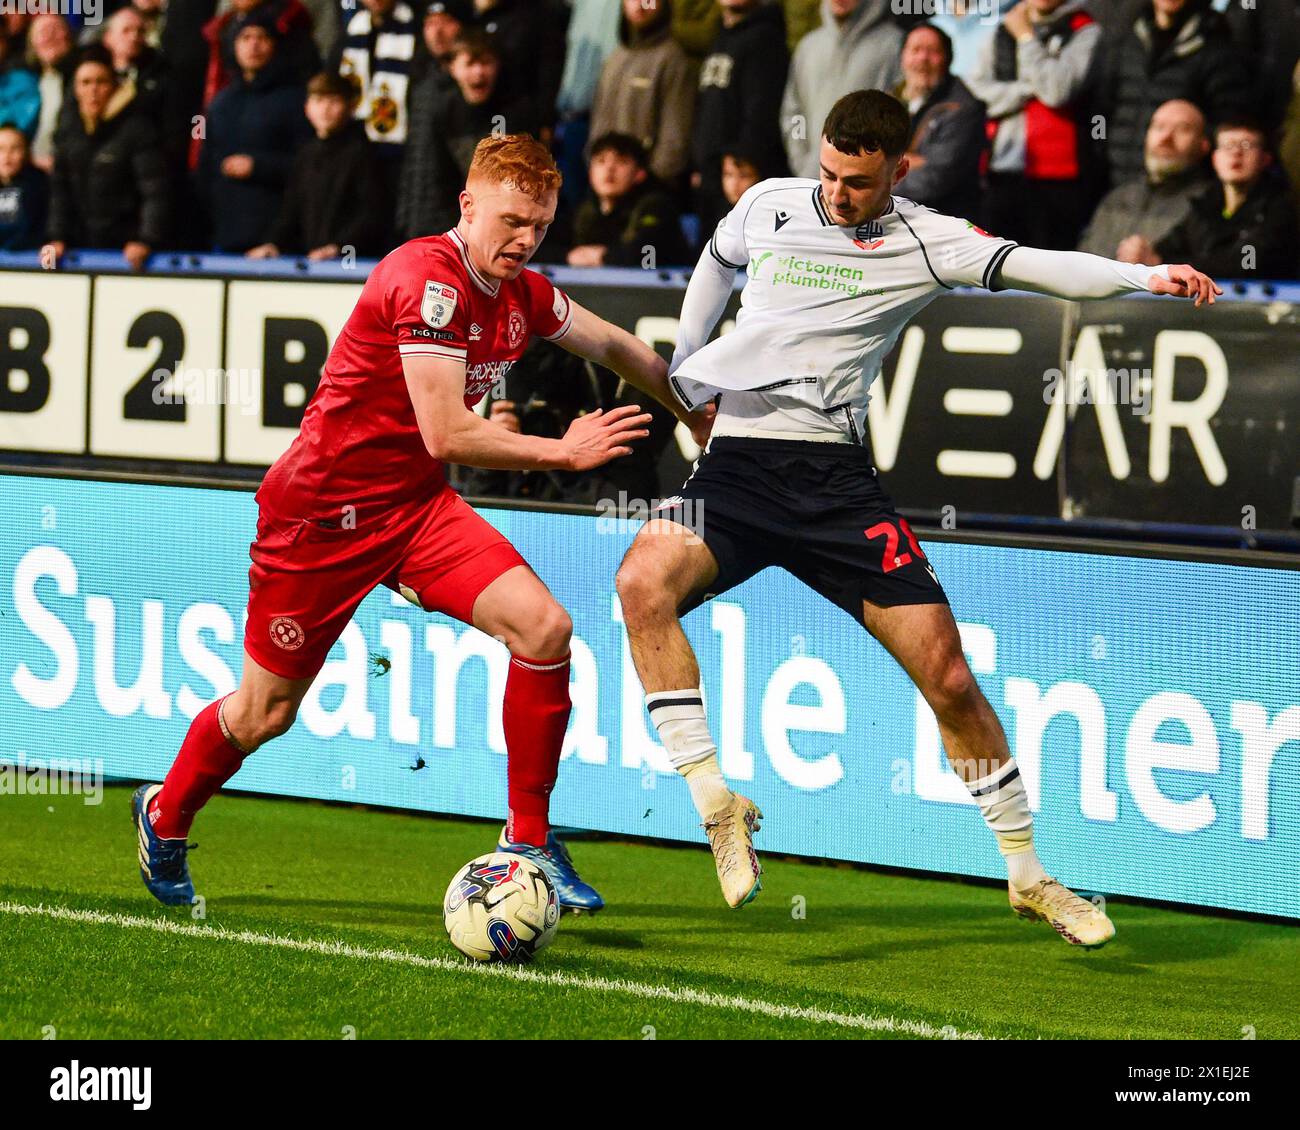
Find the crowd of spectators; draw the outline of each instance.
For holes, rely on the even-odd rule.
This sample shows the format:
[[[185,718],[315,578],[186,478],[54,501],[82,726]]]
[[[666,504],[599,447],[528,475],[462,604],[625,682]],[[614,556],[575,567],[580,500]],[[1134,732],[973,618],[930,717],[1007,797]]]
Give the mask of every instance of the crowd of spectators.
[[[1135,262],[1187,259],[1223,278],[1295,278],[1300,272],[1300,65],[1300,0],[851,0],[848,0],[104,0],[94,22],[53,5],[0,17],[0,249],[117,248],[137,267],[155,250],[212,251],[256,257],[376,257],[403,240],[451,228],[474,144],[490,132],[530,132],[551,144],[565,177],[559,216],[538,258],[572,265],[655,268],[691,264],[712,228],[752,182],[777,175],[817,176],[820,123],[840,95],[866,86],[891,90],[912,113],[911,169],[897,193],[1035,246],[1082,249]]]

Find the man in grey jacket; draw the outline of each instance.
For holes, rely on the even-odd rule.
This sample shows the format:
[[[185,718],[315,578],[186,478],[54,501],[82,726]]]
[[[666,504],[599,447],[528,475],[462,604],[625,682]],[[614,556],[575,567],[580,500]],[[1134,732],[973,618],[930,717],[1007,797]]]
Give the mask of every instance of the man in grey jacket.
[[[1152,119],[1145,136],[1145,176],[1118,185],[1103,198],[1080,242],[1078,250],[1131,263],[1137,263],[1144,244],[1156,245],[1190,214],[1193,203],[1214,184],[1205,161],[1210,149],[1203,112],[1191,102],[1178,99],[1161,104]]]
[[[890,0],[822,0],[822,25],[800,40],[792,61],[781,110],[784,143],[793,176],[818,177],[819,129],[834,103],[845,94],[858,89],[890,89],[900,80],[899,58],[904,35],[893,19]]]
[[[1095,196],[1093,185],[1099,181],[1099,155],[1093,151],[1088,118],[1090,88],[1096,75],[1095,65],[1103,31],[1086,7],[1090,0],[1020,0],[1005,16],[983,45],[978,62],[964,78],[973,95],[985,103],[987,116],[995,125],[985,198],[985,227],[1017,242],[1052,250],[1073,249]]]

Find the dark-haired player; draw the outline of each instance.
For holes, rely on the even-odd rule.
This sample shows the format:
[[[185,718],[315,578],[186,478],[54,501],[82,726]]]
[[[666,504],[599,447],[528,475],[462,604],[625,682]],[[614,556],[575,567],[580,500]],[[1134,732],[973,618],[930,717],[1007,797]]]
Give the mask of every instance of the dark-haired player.
[[[901,664],[935,712],[949,760],[972,792],[1008,863],[1010,904],[1022,916],[1046,920],[1072,944],[1100,945],[1115,933],[1107,915],[1048,876],[1036,857],[1025,791],[1000,723],[972,677],[944,591],[922,549],[878,481],[867,441],[867,395],[884,359],[907,322],[943,291],[958,286],[1015,288],[1082,300],[1145,290],[1213,303],[1217,285],[1191,266],[1134,267],[1090,255],[1023,248],[891,193],[907,172],[908,113],[896,99],[880,91],[859,91],[837,101],[823,126],[819,179],[766,179],[748,190],[712,236],[685,294],[670,383],[685,408],[718,402],[710,443],[695,473],[638,536],[620,568],[618,582],[632,653],[660,739],[686,780],[709,834],[725,899],[736,907],[758,893],[761,871],[751,840],[761,814],[752,802],[731,792],[721,775],[702,704],[698,664],[679,622],[680,615],[773,564],[782,567],[855,617]],[[735,331],[705,345],[742,267],[748,271]],[[689,516],[703,514],[702,541],[686,527]]]

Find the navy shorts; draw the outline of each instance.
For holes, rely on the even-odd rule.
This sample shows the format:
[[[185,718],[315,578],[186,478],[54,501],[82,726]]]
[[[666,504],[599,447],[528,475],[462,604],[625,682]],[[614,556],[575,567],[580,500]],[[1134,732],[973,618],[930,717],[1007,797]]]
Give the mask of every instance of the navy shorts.
[[[691,596],[679,611],[686,612],[736,586],[770,565],[781,567],[862,622],[864,600],[882,606],[948,603],[943,588],[905,519],[899,516],[880,483],[868,449],[852,444],[720,436],[713,439],[697,467],[676,495],[665,501],[653,516],[686,525],[702,538],[718,562],[719,574],[706,591]]]

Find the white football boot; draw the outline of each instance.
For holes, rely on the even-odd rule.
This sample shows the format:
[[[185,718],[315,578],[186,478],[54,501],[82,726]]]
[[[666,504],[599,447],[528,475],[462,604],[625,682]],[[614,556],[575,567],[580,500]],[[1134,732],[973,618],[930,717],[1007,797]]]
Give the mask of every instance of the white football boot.
[[[761,889],[761,867],[753,847],[752,836],[761,826],[762,813],[751,800],[734,793],[729,804],[710,815],[703,824],[714,856],[718,876],[724,897],[730,907],[737,908],[754,899]]]
[[[1046,922],[1071,944],[1089,948],[1098,948],[1113,938],[1116,932],[1114,924],[1099,907],[1070,891],[1056,880],[1048,877],[1021,891],[1008,883],[1009,899],[1012,910],[1022,919]]]

